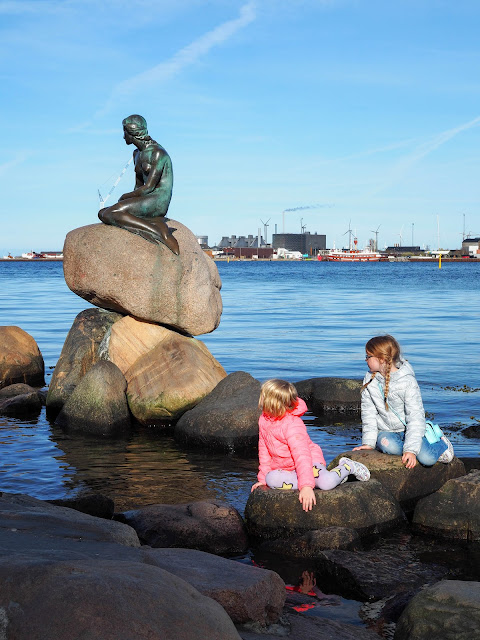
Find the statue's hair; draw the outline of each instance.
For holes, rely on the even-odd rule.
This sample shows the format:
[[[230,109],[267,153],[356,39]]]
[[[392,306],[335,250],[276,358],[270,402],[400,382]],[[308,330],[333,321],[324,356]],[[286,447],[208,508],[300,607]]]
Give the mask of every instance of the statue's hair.
[[[365,348],[366,353],[384,361],[385,363],[385,378],[384,399],[386,408],[388,409],[388,404],[387,400],[389,388],[391,369],[393,363],[396,367],[400,360],[401,355],[400,346],[398,342],[389,334],[386,335],[374,337],[367,342]],[[370,380],[362,388],[362,390],[372,382],[377,372],[374,372]]]
[[[136,114],[129,116],[122,121],[122,124],[129,134],[137,139],[147,141],[151,139],[148,133],[147,124],[145,119],[139,115]]]
[[[294,385],[286,381],[277,379],[273,379],[265,381],[261,388],[259,403],[259,407],[265,413],[270,416],[279,418],[283,416],[288,410],[292,410],[296,404],[298,396],[297,391]]]

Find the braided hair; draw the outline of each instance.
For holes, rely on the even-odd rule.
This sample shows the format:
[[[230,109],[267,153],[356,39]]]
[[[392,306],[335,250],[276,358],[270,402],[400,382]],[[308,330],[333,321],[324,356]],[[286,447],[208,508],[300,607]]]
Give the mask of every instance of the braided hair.
[[[365,349],[366,353],[383,361],[385,368],[385,378],[384,399],[385,405],[388,411],[388,404],[387,400],[389,388],[391,371],[392,365],[398,365],[400,358],[400,345],[392,336],[388,335],[378,336],[371,339],[366,343]],[[367,383],[363,385],[361,391],[367,387],[372,382],[376,375],[375,371],[371,378]]]

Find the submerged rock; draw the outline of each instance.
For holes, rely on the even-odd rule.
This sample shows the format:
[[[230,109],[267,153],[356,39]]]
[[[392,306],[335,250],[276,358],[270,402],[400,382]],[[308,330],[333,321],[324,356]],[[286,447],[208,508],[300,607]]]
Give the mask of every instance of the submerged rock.
[[[175,439],[189,446],[196,446],[231,451],[249,450],[254,456],[258,446],[258,422],[261,412],[258,406],[261,384],[249,374],[244,372],[235,372],[220,381],[213,391],[191,410],[186,412],[180,419],[175,428]]]
[[[15,326],[0,326],[0,390],[4,387],[18,383],[24,383],[36,387],[41,387],[45,385],[44,372],[44,363],[42,355],[34,338],[20,328]]]
[[[116,365],[107,361],[100,361],[93,366],[80,381],[58,415],[55,423],[66,430],[79,432],[92,435],[107,436],[118,435],[128,430],[131,424],[131,419],[125,394],[126,388],[126,382],[123,375]]]
[[[204,551],[215,554],[233,554],[244,553],[248,547],[248,541],[243,521],[237,510],[225,503],[218,501],[201,501],[188,504],[170,505],[152,505],[121,514],[121,519],[135,529],[143,543],[155,547],[182,547]]]
[[[470,542],[480,542],[480,470],[475,470],[464,476],[450,480],[437,492],[421,500],[416,506],[413,518],[413,525],[417,531],[457,540],[464,540]]]
[[[180,252],[178,256],[174,254],[163,244],[155,245],[126,230],[103,224],[94,224],[76,229],[67,234],[64,249],[64,271],[66,283],[72,291],[92,304],[154,323],[166,325],[188,334],[197,335],[211,332],[218,326],[222,311],[221,282],[215,262],[202,251],[196,238],[188,228],[176,221],[170,219],[169,226],[175,228],[174,235],[179,245]]]
[[[271,489],[267,487],[259,487],[249,496],[245,511],[245,516],[249,533],[253,536],[264,539],[272,539],[300,535],[310,531],[335,526],[352,528],[361,536],[377,533],[387,530],[405,521],[405,516],[398,503],[384,486],[376,480],[365,482],[348,482],[329,491],[315,490],[317,503],[311,511],[305,513],[298,498],[299,492],[292,490]]]
[[[34,390],[31,392],[13,396],[13,397],[0,398],[0,415],[19,416],[38,415],[43,405],[41,396]]]
[[[300,397],[305,400],[310,411],[317,415],[325,413],[335,413],[358,414],[360,411],[360,393],[362,382],[357,379],[326,377],[321,377],[300,381],[295,384]]]

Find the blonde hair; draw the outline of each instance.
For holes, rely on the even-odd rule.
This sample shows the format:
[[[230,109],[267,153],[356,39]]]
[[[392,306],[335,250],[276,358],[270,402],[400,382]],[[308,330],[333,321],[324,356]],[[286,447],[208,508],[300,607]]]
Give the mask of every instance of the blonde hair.
[[[388,411],[388,404],[387,400],[389,388],[391,370],[392,364],[396,366],[399,363],[401,355],[400,345],[393,336],[387,334],[382,336],[373,337],[366,343],[365,350],[367,354],[382,360],[385,362],[385,378],[384,399],[385,405]],[[366,388],[371,383],[377,373],[374,372],[370,381],[363,385],[362,390]]]
[[[278,379],[272,379],[266,381],[261,388],[259,403],[259,407],[266,414],[272,417],[283,417],[287,411],[291,410],[295,407],[298,397],[297,391],[294,385],[286,381]]]

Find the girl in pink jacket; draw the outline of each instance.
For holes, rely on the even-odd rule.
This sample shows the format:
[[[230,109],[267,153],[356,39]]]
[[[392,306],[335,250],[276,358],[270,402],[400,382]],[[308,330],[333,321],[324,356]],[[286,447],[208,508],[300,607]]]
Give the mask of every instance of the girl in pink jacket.
[[[305,402],[298,395],[294,385],[283,380],[273,379],[262,384],[259,405],[263,412],[259,420],[259,465],[258,482],[252,486],[252,491],[262,485],[280,489],[299,489],[299,499],[305,511],[311,510],[316,501],[314,487],[324,490],[329,490],[346,481],[349,475],[353,474],[358,480],[365,481],[369,479],[370,474],[366,466],[344,457],[340,459],[339,466],[328,472],[321,448],[310,439],[303,421],[300,417],[307,409]]]

